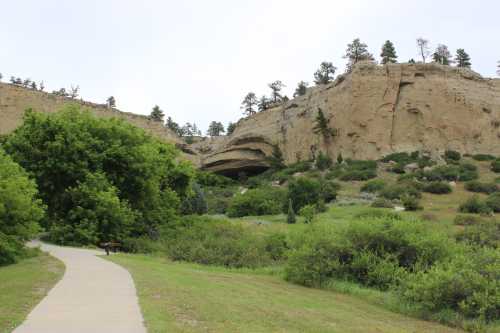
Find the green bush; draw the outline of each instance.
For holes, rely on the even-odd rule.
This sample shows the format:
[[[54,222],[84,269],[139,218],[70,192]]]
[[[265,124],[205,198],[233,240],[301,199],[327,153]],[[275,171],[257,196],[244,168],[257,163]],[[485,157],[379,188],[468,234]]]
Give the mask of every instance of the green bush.
[[[317,157],[315,163],[317,169],[321,170],[325,170],[331,167],[333,163],[332,158],[327,155],[322,152],[320,152]]]
[[[211,172],[201,171],[197,170],[195,174],[195,181],[200,185],[204,187],[220,187],[232,185],[236,182],[230,178],[220,175],[215,174]]]
[[[380,196],[386,199],[393,200],[401,199],[405,196],[412,196],[417,198],[421,198],[421,193],[415,184],[411,183],[399,183],[395,184],[388,185],[380,192]]]
[[[461,155],[459,152],[452,150],[446,150],[444,154],[444,158],[447,160],[455,161],[459,161],[461,159]]]
[[[187,215],[196,214],[200,215],[208,213],[208,205],[206,200],[204,192],[198,183],[193,183],[191,192],[184,198],[181,204],[181,213]]]
[[[137,238],[133,237],[129,237],[121,240],[121,250],[125,252],[134,253],[149,254],[154,253],[158,253],[163,250],[160,242],[159,242],[148,237],[139,237]]]
[[[492,155],[486,154],[476,154],[472,156],[473,159],[477,161],[491,161],[496,159],[496,157]]]
[[[436,262],[450,255],[450,247],[451,241],[447,236],[428,229],[429,228],[421,223],[385,217],[359,219],[344,224],[313,224],[314,228],[292,240],[292,249],[285,270],[285,277],[289,281],[307,286],[316,287],[326,286],[332,279],[338,279],[355,281],[365,285],[385,290],[398,284],[408,274],[432,265]]]
[[[486,200],[486,205],[495,213],[500,213],[500,193],[492,193],[494,194],[490,194]]]
[[[34,182],[29,178],[27,173],[7,155],[0,146],[0,266],[14,263],[23,257],[26,252],[24,248],[24,242],[32,238],[39,231],[39,227],[38,223],[44,215],[44,208],[41,202],[37,197],[37,188]]]
[[[306,205],[300,209],[299,214],[300,216],[304,217],[304,223],[308,224],[311,223],[315,215],[316,211],[316,209],[314,205]]]
[[[238,224],[234,224],[228,221],[214,220],[207,217],[190,217],[184,217],[179,225],[164,233],[167,253],[171,259],[210,265],[217,265],[229,267],[248,267],[253,268],[272,264],[276,258],[283,259],[286,244],[282,244],[275,239],[267,239],[252,232]]]
[[[475,223],[464,226],[466,227],[456,235],[457,240],[466,242],[472,245],[485,246],[500,249],[500,222],[495,220],[489,221],[482,220]]]
[[[455,225],[459,225],[463,226],[479,224],[482,220],[481,218],[475,215],[461,214],[460,214],[455,217],[454,222]]]
[[[289,182],[288,187],[288,198],[292,203],[293,210],[297,212],[303,207],[309,204],[316,204],[320,200],[321,196],[321,184],[318,180],[311,179],[304,177],[299,177]],[[288,208],[287,206],[284,208]]]
[[[340,184],[335,182],[326,180],[321,182],[320,195],[320,201],[321,199],[325,202],[328,203],[333,201],[336,199],[338,191],[340,190],[341,186]]]
[[[402,298],[424,313],[424,316],[437,318],[440,313],[446,313],[450,311],[457,313],[464,318],[488,321],[497,320],[500,312],[500,303],[498,299],[500,288],[500,272],[498,268],[500,264],[500,251],[488,249],[469,249],[457,253],[448,260],[443,260],[427,270],[410,275],[404,280],[400,289],[400,294]]]
[[[344,181],[365,181],[377,177],[377,165],[376,161],[368,160],[355,160],[347,159],[345,168],[342,173],[340,179]]]
[[[101,204],[93,203],[97,207],[105,207],[117,198],[122,203],[127,202],[137,217],[129,230],[136,236],[157,234],[160,226],[174,219],[180,206],[180,201],[188,192],[193,172],[189,164],[178,160],[179,152],[174,146],[160,142],[149,135],[143,130],[116,118],[105,119],[97,117],[75,105],[69,105],[57,113],[46,114],[28,111],[25,115],[23,124],[10,135],[4,145],[7,152],[34,177],[37,183],[40,195],[47,208],[47,217],[44,221],[43,226],[50,229],[54,223],[55,233],[62,235],[67,231],[76,230],[74,236],[81,241],[96,239],[95,234],[100,228],[95,220],[83,220],[88,215],[80,214],[78,206],[72,206],[75,202],[71,197],[72,191],[85,181],[88,174],[102,173],[112,189],[99,192],[106,201]],[[79,221],[74,220],[79,216],[83,219]]]
[[[415,211],[423,209],[424,208],[420,206],[419,199],[413,196],[409,195],[404,195],[401,199],[402,204],[406,211]]]
[[[470,181],[466,183],[465,184],[465,189],[471,192],[481,193],[490,194],[498,191],[499,189],[497,185],[493,183],[484,183],[477,181]]]
[[[423,191],[426,192],[436,194],[447,194],[452,192],[452,188],[449,184],[445,182],[435,181],[436,182],[431,182],[425,185],[424,184]]]
[[[487,205],[485,201],[481,200],[478,196],[475,195],[471,197],[465,202],[459,206],[459,211],[463,213],[482,214],[490,214],[493,210]]]
[[[377,198],[372,202],[371,207],[378,208],[393,208],[395,207],[393,203],[389,200],[384,198]]]
[[[386,185],[386,183],[384,180],[380,179],[375,179],[367,182],[361,187],[361,192],[376,193],[384,189]]]
[[[253,216],[278,214],[282,212],[285,201],[286,193],[281,188],[265,187],[263,188],[251,189],[242,194],[240,193],[236,194],[231,200],[226,214],[230,217]]]
[[[440,166],[436,167],[429,171],[417,173],[417,177],[420,179],[424,179],[430,181],[468,181],[473,180],[478,178],[477,167],[472,164],[468,163],[463,163],[459,165],[450,165]]]
[[[491,170],[496,173],[500,173],[500,159],[497,159],[491,162]]]

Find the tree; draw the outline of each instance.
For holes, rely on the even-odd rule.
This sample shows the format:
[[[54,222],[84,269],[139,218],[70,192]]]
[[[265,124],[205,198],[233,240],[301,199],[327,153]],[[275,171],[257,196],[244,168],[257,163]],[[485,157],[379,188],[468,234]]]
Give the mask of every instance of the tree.
[[[334,74],[335,74],[337,68],[330,62],[322,62],[319,69],[314,73],[314,80],[317,85],[330,83],[334,78]]]
[[[1,72],[0,75],[0,82],[3,78],[3,76]]]
[[[183,201],[181,205],[181,210],[182,214],[187,215],[191,215],[195,214],[200,215],[207,213],[208,209],[206,198],[202,188],[198,183],[194,182],[191,188],[191,192]]]
[[[287,223],[290,224],[295,224],[296,222],[296,216],[293,208],[292,199],[289,199],[288,205],[287,218]]]
[[[318,134],[322,134],[324,138],[330,138],[328,137],[333,136],[336,134],[334,130],[329,127],[329,122],[326,118],[322,110],[323,109],[318,108],[318,113],[315,120],[315,125],[313,128],[314,133]]]
[[[31,82],[31,87],[30,85],[31,89],[36,90],[37,90],[37,86],[36,82],[32,81],[34,82]]]
[[[71,85],[70,90],[69,97],[72,99],[76,99],[74,98],[78,97],[80,88],[77,84],[76,86]]]
[[[236,127],[237,124],[232,122],[229,122],[228,126],[227,124],[227,135],[231,135],[234,131]]]
[[[32,80],[28,78],[24,80],[22,84],[22,86],[26,88],[30,87],[32,81],[30,81]]]
[[[471,67],[471,63],[470,60],[471,60],[470,56],[466,53],[464,49],[457,49],[455,59],[456,64],[457,62],[457,67],[469,68]]]
[[[500,61],[498,61],[497,70],[497,75],[500,76]]]
[[[116,101],[114,97],[112,96],[111,96],[106,100],[108,108],[115,108],[116,106]]]
[[[298,84],[296,89],[293,95],[293,97],[296,97],[305,95],[307,91],[308,85],[308,83],[304,81],[300,81]]]
[[[368,52],[367,45],[361,42],[359,38],[355,38],[352,43],[348,44],[345,55],[342,57],[349,60],[346,67],[346,71],[348,72],[352,71],[354,65],[360,61],[374,60],[373,55]]]
[[[209,124],[209,126],[207,131],[207,135],[212,136],[220,136],[221,134],[225,132],[225,130],[223,125],[221,122],[213,121]]]
[[[422,58],[423,63],[426,63],[426,60],[429,55],[430,51],[429,50],[429,40],[420,37],[416,39],[419,54]]]
[[[130,207],[136,217],[130,228],[124,231],[127,237],[147,235],[154,238],[161,226],[174,220],[181,200],[187,194],[191,180],[192,170],[185,162],[178,161],[178,152],[173,146],[162,143],[149,135],[144,131],[122,120],[114,118],[109,119],[99,118],[75,105],[68,105],[58,113],[46,114],[28,111],[25,115],[23,124],[11,134],[3,145],[12,158],[29,172],[36,181],[41,198],[47,207],[47,218],[43,220],[43,226],[56,233],[66,229],[77,230],[72,227],[78,224],[78,229],[90,235],[101,228],[97,221],[106,221],[106,216],[110,216],[116,221],[124,216],[124,212],[113,211],[106,215],[106,207]],[[103,218],[94,220],[92,216],[99,213]],[[102,175],[107,181],[106,185],[102,179]]]
[[[158,105],[155,105],[152,109],[151,113],[150,114],[149,119],[155,121],[163,123],[164,121],[164,114],[163,112]]]
[[[397,62],[397,56],[395,48],[393,43],[389,40],[388,40],[383,44],[382,48],[381,55],[380,55],[382,59],[381,62],[382,64],[395,63]]]
[[[245,110],[243,111],[244,115],[249,116],[250,116],[256,113],[255,109],[254,108],[258,103],[257,97],[256,97],[255,93],[251,92],[249,92],[243,99],[241,109]]]
[[[451,54],[449,51],[447,46],[443,44],[438,44],[437,48],[433,54],[433,58],[434,62],[436,62],[442,65],[448,65],[452,62],[451,58],[452,58]]]
[[[258,102],[258,110],[262,112],[263,111],[267,110],[270,106],[271,102],[265,95],[262,95]]]
[[[268,85],[272,92],[271,93],[271,99],[273,103],[278,103],[282,101],[283,97],[281,94],[281,91],[285,86],[280,79],[269,84]]]
[[[182,136],[181,128],[180,127],[178,123],[177,123],[169,116],[167,119],[166,123],[166,127],[175,133],[180,136]]]
[[[10,79],[10,83],[15,84],[16,84],[16,78],[13,76],[11,76]]]
[[[412,58],[407,62],[410,64],[414,64],[417,62]]]
[[[39,84],[39,89],[40,91],[44,91],[45,88],[44,81],[41,81]]]

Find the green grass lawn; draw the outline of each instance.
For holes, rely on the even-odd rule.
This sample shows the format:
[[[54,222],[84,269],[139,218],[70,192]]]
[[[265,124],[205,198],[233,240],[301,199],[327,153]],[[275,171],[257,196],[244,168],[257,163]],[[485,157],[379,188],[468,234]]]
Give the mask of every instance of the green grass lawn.
[[[174,263],[161,258],[136,255],[122,255],[111,256],[110,259],[128,269],[134,278],[141,306],[149,332],[343,332],[385,332],[459,332],[454,329],[396,314],[374,304],[366,302],[357,297],[323,290],[310,289],[285,282],[279,277],[246,270],[241,271],[183,263]]]
[[[10,332],[24,320],[34,306],[38,304],[41,300],[63,275],[64,271],[64,265],[59,260],[42,253],[37,256],[29,259],[23,260],[19,263],[3,267],[0,267],[0,333]]]

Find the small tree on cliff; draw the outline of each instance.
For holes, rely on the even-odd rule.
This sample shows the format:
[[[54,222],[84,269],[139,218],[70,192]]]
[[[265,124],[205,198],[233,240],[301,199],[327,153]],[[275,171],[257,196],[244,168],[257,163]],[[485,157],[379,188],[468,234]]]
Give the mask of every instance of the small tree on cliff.
[[[249,116],[250,116],[256,113],[255,109],[254,108],[258,103],[258,101],[255,93],[251,92],[249,92],[244,98],[242,102],[242,106],[241,107],[244,111],[243,110],[244,115]]]
[[[149,119],[155,121],[164,123],[164,113],[157,104],[152,109],[151,113],[150,114]]]
[[[382,59],[381,62],[383,64],[392,63],[396,63],[397,61],[397,56],[395,48],[393,43],[389,40],[387,40],[382,47],[381,55],[380,55]]]
[[[419,54],[422,58],[423,63],[426,63],[426,60],[429,55],[430,51],[429,50],[429,40],[420,37],[416,39]]]
[[[227,126],[227,135],[231,135],[234,131],[236,127],[236,123],[230,122],[229,122]]]
[[[359,38],[355,38],[352,43],[348,44],[345,55],[342,57],[349,60],[346,67],[346,71],[348,72],[352,71],[354,65],[360,61],[374,60],[373,55],[369,53],[367,48],[367,44],[361,42]]]
[[[268,87],[272,90],[271,95],[271,99],[273,103],[277,103],[282,101],[283,97],[281,94],[281,90],[285,87],[287,87],[279,80],[278,80],[268,84]]]
[[[69,97],[73,99],[76,99],[74,98],[78,97],[80,88],[78,85],[76,86],[71,85],[70,90]]]
[[[293,95],[294,97],[301,96],[305,95],[308,87],[308,83],[304,81],[300,81],[298,84],[296,89]]]
[[[451,57],[452,57],[450,52],[449,51],[447,46],[443,44],[438,44],[437,48],[433,54],[433,58],[434,62],[436,62],[442,65],[448,65],[452,62]]]
[[[116,106],[116,101],[114,97],[112,96],[110,96],[106,101],[109,108],[115,108]]]
[[[330,83],[333,79],[337,68],[330,62],[322,62],[319,69],[314,73],[314,80],[317,85]]]
[[[267,110],[270,106],[271,102],[265,95],[262,95],[258,102],[258,109],[259,111],[263,111]]]
[[[220,136],[223,132],[224,134],[225,130],[223,125],[221,122],[213,121],[212,121],[209,126],[207,131],[207,135],[212,136]]]
[[[328,123],[329,123],[325,116],[323,112],[319,107],[318,109],[318,113],[315,120],[316,124],[313,128],[314,133],[319,134],[321,134],[324,138],[328,138],[335,135],[336,134],[334,130],[330,128]]]
[[[464,49],[457,49],[455,59],[456,64],[457,62],[457,67],[468,68],[472,67],[471,66],[471,64],[470,60],[471,60],[470,56],[466,53]]]

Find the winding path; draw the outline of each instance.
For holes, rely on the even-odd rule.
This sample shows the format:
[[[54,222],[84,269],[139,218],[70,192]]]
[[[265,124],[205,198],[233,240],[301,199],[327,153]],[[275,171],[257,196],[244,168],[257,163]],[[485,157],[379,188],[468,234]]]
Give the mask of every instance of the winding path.
[[[63,262],[66,267],[64,276],[40,303],[31,312],[24,323],[16,329],[14,333],[132,333],[146,333],[133,281],[127,270],[113,263],[96,256],[103,253],[99,251],[62,247],[40,243],[42,249]]]

